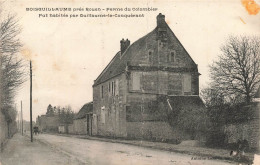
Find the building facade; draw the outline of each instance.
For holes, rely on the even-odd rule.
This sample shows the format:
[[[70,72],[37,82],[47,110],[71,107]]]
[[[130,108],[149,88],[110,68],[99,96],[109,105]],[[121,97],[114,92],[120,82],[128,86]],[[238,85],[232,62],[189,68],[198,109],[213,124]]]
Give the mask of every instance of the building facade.
[[[44,132],[58,132],[58,128],[60,124],[59,120],[59,116],[56,114],[54,115],[42,115],[37,117],[36,120],[36,125],[39,126],[39,129]]]
[[[165,16],[160,13],[157,17],[157,25],[155,29],[146,35],[130,45],[130,41],[122,39],[120,42],[120,50],[97,78],[94,82],[93,89],[93,135],[120,137],[128,137],[150,139],[176,139],[178,134],[173,129],[166,120],[168,111],[174,105],[170,105],[175,101],[168,102],[170,96],[176,96],[199,97],[199,74],[197,65],[193,60],[177,38],[165,21]]]

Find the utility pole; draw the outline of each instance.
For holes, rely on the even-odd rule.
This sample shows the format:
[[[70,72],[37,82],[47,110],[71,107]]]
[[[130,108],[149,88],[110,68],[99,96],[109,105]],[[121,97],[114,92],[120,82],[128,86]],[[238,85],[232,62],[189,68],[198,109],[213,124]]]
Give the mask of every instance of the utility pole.
[[[18,110],[17,113],[18,111],[17,116],[17,120],[18,118],[17,124],[18,132],[20,132],[20,112]]]
[[[17,112],[17,118],[18,122],[17,120],[17,127],[19,133],[20,131],[20,113],[17,109],[17,104],[15,102],[15,109]]]
[[[21,103],[21,126],[22,136],[23,134],[23,117],[22,104],[22,100]]]
[[[32,130],[33,132],[32,127],[32,63],[30,59],[30,123],[31,137],[31,142],[33,142],[33,133]]]

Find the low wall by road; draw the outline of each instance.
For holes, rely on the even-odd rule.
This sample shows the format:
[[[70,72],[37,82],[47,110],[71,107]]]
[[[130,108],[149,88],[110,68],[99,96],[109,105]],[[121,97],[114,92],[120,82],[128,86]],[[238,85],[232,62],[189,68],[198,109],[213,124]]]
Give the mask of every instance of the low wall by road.
[[[128,138],[139,139],[143,139],[161,141],[172,141],[178,143],[179,140],[184,139],[189,139],[188,135],[186,135],[177,130],[173,130],[173,129],[167,122],[159,121],[153,121],[149,122],[145,121],[147,122],[127,122],[127,136]]]
[[[86,119],[84,118],[82,119],[78,119],[73,121],[74,131],[73,129],[74,134],[87,134],[87,126]]]
[[[5,117],[0,110],[0,146],[1,144],[0,148],[1,152],[3,150],[3,146],[5,142],[8,137],[8,128],[7,123],[5,119]]]

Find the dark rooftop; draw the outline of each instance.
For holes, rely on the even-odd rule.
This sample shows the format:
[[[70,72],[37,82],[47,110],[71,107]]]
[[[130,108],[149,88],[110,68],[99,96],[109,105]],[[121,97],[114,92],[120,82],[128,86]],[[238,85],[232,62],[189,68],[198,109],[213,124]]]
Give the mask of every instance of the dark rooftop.
[[[93,112],[93,102],[88,102],[90,103],[86,103],[79,111],[76,115],[74,119],[80,119],[85,118],[87,114],[92,114]]]

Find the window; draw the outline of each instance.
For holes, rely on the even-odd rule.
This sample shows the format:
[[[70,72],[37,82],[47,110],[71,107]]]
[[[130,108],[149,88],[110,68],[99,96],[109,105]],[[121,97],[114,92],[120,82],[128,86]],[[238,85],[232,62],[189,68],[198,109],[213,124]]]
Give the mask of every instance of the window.
[[[112,95],[113,95],[114,87],[114,82],[111,82],[112,86],[111,91],[112,91]]]
[[[184,74],[183,80],[184,78],[184,84],[183,89],[184,87],[184,92],[191,92],[191,75],[189,74]]]
[[[105,107],[103,107],[105,106],[101,107],[101,123],[104,124],[105,124]]]
[[[133,72],[132,77],[132,89],[135,90],[140,90],[141,89],[140,84],[140,73],[136,72]]]
[[[152,57],[153,53],[151,50],[149,50],[148,55],[149,62],[152,62],[153,56]]]
[[[175,51],[171,51],[169,55],[168,56],[168,62],[175,62],[176,54],[176,52]]]
[[[101,89],[101,98],[105,97],[104,96],[104,89],[102,84]]]
[[[110,81],[108,87],[108,91],[110,94],[110,92],[111,88],[110,90],[111,86]]]
[[[131,121],[131,111],[130,106],[126,106],[126,121]]]
[[[150,50],[148,52],[148,58],[149,62],[152,62],[152,56],[153,52],[154,51]]]
[[[116,85],[115,80],[114,82],[114,86],[113,95],[115,95]]]
[[[115,84],[115,90],[114,94],[117,95],[119,95],[119,83],[118,79],[116,79]]]

